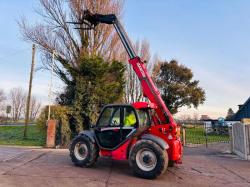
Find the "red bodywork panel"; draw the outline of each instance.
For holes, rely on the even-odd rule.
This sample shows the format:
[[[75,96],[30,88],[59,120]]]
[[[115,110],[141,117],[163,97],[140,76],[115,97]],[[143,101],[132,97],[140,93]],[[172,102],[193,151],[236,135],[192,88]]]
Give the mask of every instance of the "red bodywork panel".
[[[172,134],[176,132],[174,132],[169,128],[170,126],[166,124],[162,124],[164,125],[154,125],[149,128],[144,134],[146,133],[154,135],[163,139],[170,146],[167,150],[168,156],[170,160],[175,161],[179,163],[181,162],[182,152],[182,145],[180,140],[181,139]],[[102,149],[100,151],[100,156],[109,157],[110,157],[115,160],[127,160],[129,155],[130,148],[141,138],[140,137],[136,138],[129,139],[119,147],[118,148],[114,150],[110,150]]]
[[[108,157],[112,157],[112,159],[117,160],[127,160],[128,158],[129,151],[130,147],[137,141],[134,139],[129,139],[118,148],[114,150],[109,150],[101,149],[99,155],[100,153],[100,156]]]
[[[167,149],[168,155],[170,160],[177,161],[178,161],[181,159],[182,153],[182,144],[179,137],[178,139],[176,136],[176,132],[175,132],[168,127],[171,127],[167,124],[162,124],[164,125],[159,125],[153,126],[148,129],[148,133],[156,136],[161,138],[166,142],[168,143],[169,147],[168,151]]]

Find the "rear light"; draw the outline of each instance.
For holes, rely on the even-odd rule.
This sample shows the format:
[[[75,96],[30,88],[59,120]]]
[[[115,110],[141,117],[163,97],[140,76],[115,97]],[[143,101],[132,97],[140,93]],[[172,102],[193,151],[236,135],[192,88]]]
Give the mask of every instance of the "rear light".
[[[177,126],[176,129],[176,135],[179,139],[181,135],[181,130],[180,126]]]

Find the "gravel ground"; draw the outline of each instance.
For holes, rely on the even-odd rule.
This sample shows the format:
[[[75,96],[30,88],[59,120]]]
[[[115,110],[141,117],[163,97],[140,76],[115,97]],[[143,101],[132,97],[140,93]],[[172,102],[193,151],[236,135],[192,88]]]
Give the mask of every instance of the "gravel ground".
[[[133,176],[126,161],[113,161],[109,159],[99,159],[94,168],[85,168],[75,167],[70,160],[68,150],[64,149],[57,150],[55,149],[44,149],[24,148],[0,146],[0,187],[19,186],[37,186],[89,186],[93,187],[112,186],[141,186],[145,187],[164,186],[225,186],[250,186],[250,162],[239,159],[237,156],[229,154],[227,144],[212,145],[207,149],[202,147],[196,148],[185,148],[184,152],[183,163],[167,170],[164,175],[154,180],[147,180],[138,178]]]

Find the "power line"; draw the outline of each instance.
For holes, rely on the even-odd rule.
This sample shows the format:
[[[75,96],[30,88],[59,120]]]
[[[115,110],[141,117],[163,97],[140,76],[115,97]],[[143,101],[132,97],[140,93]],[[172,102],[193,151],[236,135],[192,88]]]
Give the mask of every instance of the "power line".
[[[9,59],[10,56],[14,56],[21,53],[21,52],[31,50],[28,48],[24,48],[26,49],[21,49],[17,51],[7,54],[3,55],[5,56],[0,57],[0,61],[1,60]]]

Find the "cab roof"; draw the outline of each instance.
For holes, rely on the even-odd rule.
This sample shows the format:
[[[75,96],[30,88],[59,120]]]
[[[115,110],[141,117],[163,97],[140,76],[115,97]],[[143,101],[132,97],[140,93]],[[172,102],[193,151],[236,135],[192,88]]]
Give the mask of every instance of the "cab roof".
[[[155,104],[154,103],[146,102],[136,102],[132,104],[131,104],[134,108],[139,109],[147,108],[156,109],[157,108]]]
[[[156,109],[157,107],[154,103],[146,102],[135,102],[131,104],[124,104],[126,103],[120,104],[109,104],[104,107],[107,107],[112,106],[110,107],[117,106],[131,106],[135,108],[136,109],[141,109],[145,108],[143,109],[147,108]]]

